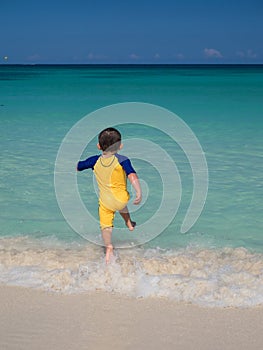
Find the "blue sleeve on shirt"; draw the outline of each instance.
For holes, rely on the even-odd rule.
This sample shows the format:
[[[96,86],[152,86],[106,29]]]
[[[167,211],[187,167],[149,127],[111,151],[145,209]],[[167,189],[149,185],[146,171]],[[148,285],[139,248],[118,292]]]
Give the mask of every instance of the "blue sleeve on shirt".
[[[94,156],[92,156],[83,161],[79,161],[77,165],[77,170],[80,171],[87,169],[91,169],[90,168],[93,170],[95,165],[97,161],[100,156],[98,155]]]
[[[116,155],[116,156],[120,164],[123,168],[127,176],[132,173],[136,173],[136,172],[133,167],[130,160],[125,156],[117,154]]]

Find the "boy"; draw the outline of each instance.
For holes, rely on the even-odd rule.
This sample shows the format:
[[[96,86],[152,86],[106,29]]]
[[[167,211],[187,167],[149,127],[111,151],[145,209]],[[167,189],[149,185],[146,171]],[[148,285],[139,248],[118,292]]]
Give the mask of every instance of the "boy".
[[[99,189],[99,217],[102,236],[106,250],[106,263],[108,264],[113,252],[113,248],[111,240],[114,217],[116,211],[119,211],[130,231],[134,230],[136,223],[131,220],[127,205],[130,196],[127,190],[127,176],[136,193],[136,197],[133,203],[137,205],[141,202],[142,196],[140,183],[136,173],[132,166],[130,160],[126,157],[116,153],[124,146],[121,142],[121,134],[116,128],[107,128],[99,133],[97,148],[102,151],[102,154],[90,157],[83,161],[78,161],[77,170],[80,171],[91,168],[95,174]]]

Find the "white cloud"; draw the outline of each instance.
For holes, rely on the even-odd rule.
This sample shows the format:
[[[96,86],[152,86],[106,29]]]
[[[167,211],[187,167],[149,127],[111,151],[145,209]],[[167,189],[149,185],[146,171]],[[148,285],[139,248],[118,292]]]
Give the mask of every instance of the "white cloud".
[[[241,58],[245,58],[254,59],[258,58],[258,54],[253,51],[254,50],[249,49],[245,51],[240,51],[236,52],[236,55]]]
[[[93,53],[89,53],[87,57],[89,60],[93,60],[94,58],[95,57]]]
[[[204,51],[205,56],[209,58],[222,58],[223,56],[220,51],[213,48],[205,48]]]
[[[131,58],[133,60],[138,60],[139,58],[139,56],[137,54],[133,53],[131,54],[130,54],[129,58]]]
[[[179,53],[174,56],[178,59],[184,59],[184,55],[181,53]]]
[[[259,56],[254,52],[252,51],[254,50],[249,49],[247,52],[247,56],[250,58],[256,58]]]
[[[36,54],[31,55],[27,57],[27,60],[30,61],[39,61],[41,59],[40,55],[36,53]]]
[[[87,57],[88,60],[93,61],[97,61],[104,60],[108,58],[107,56],[98,54],[93,54],[95,53],[90,52]]]
[[[245,53],[243,51],[240,51],[236,52],[236,55],[241,58],[244,58],[245,57]]]

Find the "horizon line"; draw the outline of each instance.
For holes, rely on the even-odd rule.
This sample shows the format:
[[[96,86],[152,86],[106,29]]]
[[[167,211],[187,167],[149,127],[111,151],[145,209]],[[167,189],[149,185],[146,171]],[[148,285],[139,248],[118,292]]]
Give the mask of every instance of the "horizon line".
[[[0,63],[0,66],[12,66],[16,65],[31,66],[48,66],[46,65],[52,66],[50,65],[57,66],[62,65],[81,66],[85,65],[86,66],[101,66],[110,65],[112,66],[117,65],[121,65],[126,66],[124,65],[135,66],[149,65],[156,66],[183,66],[196,65],[211,66],[215,66],[236,65],[244,66],[251,65],[263,65],[263,61],[262,63],[251,63],[253,62],[247,63],[211,63],[158,63],[144,63],[140,62],[134,63],[136,62],[130,63],[100,63],[96,62],[98,63]]]

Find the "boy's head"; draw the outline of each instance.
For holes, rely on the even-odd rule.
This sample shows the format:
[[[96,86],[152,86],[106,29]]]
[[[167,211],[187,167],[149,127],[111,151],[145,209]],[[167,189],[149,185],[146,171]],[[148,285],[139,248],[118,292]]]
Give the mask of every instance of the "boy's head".
[[[117,129],[110,127],[101,131],[98,137],[98,148],[102,150],[103,151],[111,152],[115,152],[116,153],[121,147],[121,136],[120,132]]]

